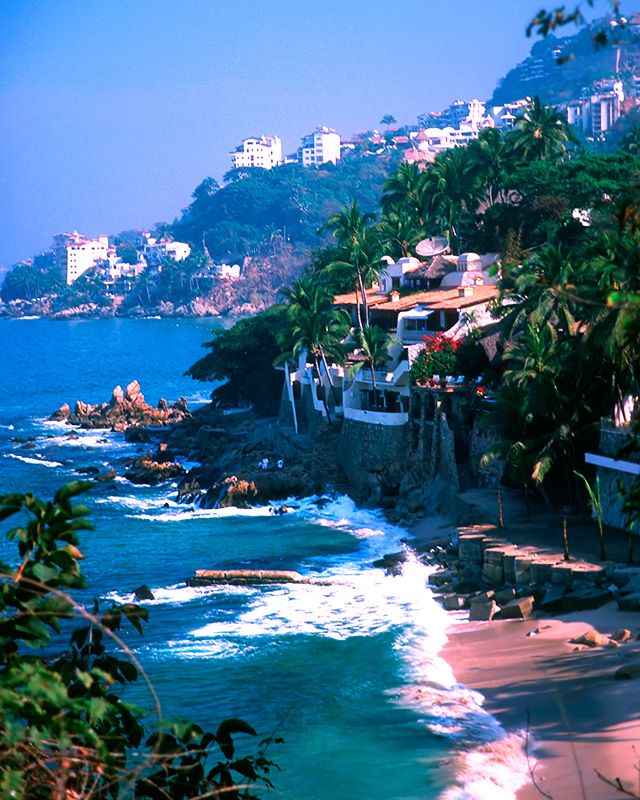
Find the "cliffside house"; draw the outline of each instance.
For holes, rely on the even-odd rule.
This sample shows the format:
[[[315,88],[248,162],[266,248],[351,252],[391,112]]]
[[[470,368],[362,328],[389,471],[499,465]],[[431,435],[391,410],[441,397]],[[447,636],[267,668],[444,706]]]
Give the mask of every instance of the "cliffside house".
[[[474,328],[495,326],[495,320],[491,314],[491,306],[498,297],[497,276],[490,273],[488,267],[497,262],[494,255],[465,254],[461,256],[437,256],[423,263],[411,257],[388,263],[379,275],[379,284],[366,291],[369,320],[395,335],[386,364],[374,370],[375,382],[364,356],[356,349],[351,352],[345,367],[330,365],[331,382],[324,369],[318,378],[303,353],[296,366],[285,366],[284,412],[297,432],[311,429],[310,415],[326,416],[325,402],[331,414],[356,421],[389,426],[403,426],[409,422],[411,388],[409,366],[429,337],[442,332],[458,340]],[[353,327],[357,327],[357,309],[359,300],[354,291],[334,297],[334,306],[348,311]],[[412,290],[417,284],[430,287],[422,291]]]

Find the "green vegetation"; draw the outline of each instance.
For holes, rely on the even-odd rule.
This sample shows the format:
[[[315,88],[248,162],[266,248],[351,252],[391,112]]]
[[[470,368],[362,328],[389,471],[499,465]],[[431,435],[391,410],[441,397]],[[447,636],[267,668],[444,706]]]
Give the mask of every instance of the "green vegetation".
[[[173,224],[174,237],[200,247],[204,241],[213,258],[223,260],[235,259],[239,254],[263,254],[277,238],[303,249],[322,244],[317,232],[332,213],[351,200],[355,200],[366,212],[376,208],[381,186],[392,166],[390,156],[373,158],[354,155],[344,158],[335,165],[328,163],[316,168],[306,168],[295,164],[285,165],[272,170],[250,169],[233,170],[225,176],[227,183],[221,188],[211,179],[207,179],[192,193],[193,201]]]
[[[225,380],[224,384],[213,391],[212,398],[214,402],[236,406],[251,404],[258,413],[272,415],[277,413],[282,386],[282,376],[274,370],[272,365],[281,352],[279,336],[284,327],[289,326],[289,317],[284,306],[274,306],[264,312],[239,321],[229,330],[215,331],[215,339],[202,345],[210,351],[188,369],[186,373],[198,381]]]
[[[114,605],[101,612],[96,601],[91,612],[69,594],[85,586],[81,569],[80,532],[90,530],[87,506],[73,503],[77,496],[92,487],[90,482],[74,482],[60,489],[49,503],[26,493],[0,496],[0,521],[18,517],[17,524],[5,535],[18,546],[16,565],[0,564],[0,795],[18,800],[137,798],[180,800],[197,797],[255,798],[258,787],[271,786],[268,774],[275,765],[260,752],[256,755],[237,755],[233,737],[237,734],[257,735],[243,719],[224,720],[213,734],[191,722],[163,720],[160,701],[142,668],[124,642],[121,627],[127,622],[140,633],[148,615],[144,608],[131,604]],[[140,709],[123,699],[122,688],[141,677],[148,684],[156,720],[145,717]]]

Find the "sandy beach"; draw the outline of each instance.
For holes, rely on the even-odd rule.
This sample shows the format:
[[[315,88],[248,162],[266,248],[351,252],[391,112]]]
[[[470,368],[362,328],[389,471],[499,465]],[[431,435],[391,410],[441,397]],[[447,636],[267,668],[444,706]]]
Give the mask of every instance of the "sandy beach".
[[[551,616],[534,615],[531,619],[484,622],[469,622],[455,615],[442,656],[450,664],[458,681],[485,696],[485,709],[497,718],[508,733],[524,732],[530,754],[531,782],[518,791],[518,800],[546,797],[556,800],[600,800],[628,796],[640,797],[640,680],[620,680],[613,677],[619,666],[640,664],[640,642],[635,639],[640,627],[640,613],[619,611],[615,600],[598,609]],[[411,530],[418,548],[454,532],[456,526],[439,515],[420,520]],[[626,627],[634,637],[616,647],[606,635],[603,646],[591,647],[569,643],[591,629],[609,635]],[[529,526],[528,532],[520,519],[515,524],[515,504],[513,510],[514,531],[522,542],[545,549],[548,545],[548,525]],[[603,781],[598,773],[615,783],[619,778],[628,795]],[[624,541],[611,543],[619,551]],[[596,545],[589,542],[586,551]]]

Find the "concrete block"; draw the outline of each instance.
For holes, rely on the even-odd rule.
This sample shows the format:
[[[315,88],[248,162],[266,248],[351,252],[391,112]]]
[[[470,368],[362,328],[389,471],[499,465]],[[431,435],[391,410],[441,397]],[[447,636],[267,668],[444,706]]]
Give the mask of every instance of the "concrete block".
[[[484,558],[481,576],[483,580],[493,584],[502,584],[504,581],[503,558],[503,548],[494,546],[484,550]]]
[[[555,564],[551,568],[551,583],[554,585],[570,586],[573,581],[573,571],[572,566],[566,562],[565,563]]]
[[[562,606],[564,611],[568,612],[573,611],[593,609],[598,608],[612,599],[611,593],[607,590],[594,588],[585,590],[575,590],[565,595],[562,600]]]
[[[456,594],[449,594],[443,596],[442,600],[443,608],[448,611],[456,611],[464,608],[466,604],[466,599],[464,596]]]
[[[471,603],[470,610],[469,621],[490,621],[500,609],[496,602],[492,599],[487,602],[483,602]]]
[[[534,601],[534,597],[530,595],[528,597],[516,598],[510,601],[504,606],[500,610],[496,617],[502,619],[526,619],[530,617],[533,611]]]
[[[546,611],[553,612],[561,611],[563,607],[562,604],[562,600],[567,592],[567,588],[562,585],[552,585],[545,593],[540,604],[542,609]]]
[[[532,559],[530,555],[522,555],[515,558],[514,564],[515,584],[528,584],[531,580],[531,567]]]

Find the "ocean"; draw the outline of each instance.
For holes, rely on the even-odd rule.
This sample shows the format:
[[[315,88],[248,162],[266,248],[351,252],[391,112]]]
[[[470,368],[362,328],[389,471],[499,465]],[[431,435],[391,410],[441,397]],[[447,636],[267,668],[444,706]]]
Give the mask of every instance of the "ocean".
[[[508,800],[527,779],[520,737],[506,733],[482,707],[482,696],[460,685],[439,654],[453,619],[434,600],[426,584],[430,568],[410,556],[401,576],[391,577],[370,565],[383,554],[400,550],[406,530],[388,523],[379,512],[359,508],[346,496],[332,495],[325,504],[312,497],[293,499],[294,513],[273,517],[267,508],[202,510],[175,502],[175,486],[141,487],[120,479],[96,486],[87,497],[97,530],[82,534],[83,570],[89,579],[84,601],[130,601],[134,588],[147,583],[156,597],[146,604],[151,616],[142,638],[133,633],[127,640],[148,673],[161,700],[163,716],[191,718],[210,730],[226,717],[244,717],[263,736],[277,735],[285,740],[267,752],[281,769],[272,775],[280,800]],[[0,321],[0,493],[28,490],[47,498],[82,467],[115,468],[121,473],[124,459],[145,450],[143,445],[126,444],[122,435],[103,431],[72,431],[67,425],[46,420],[63,403],[108,401],[114,386],[138,379],[148,402],[185,396],[192,408],[207,401],[211,386],[194,382],[182,373],[205,352],[200,345],[211,338],[212,320],[147,319],[57,321],[28,319]],[[290,569],[328,579],[326,585],[188,588],[184,580],[198,568]],[[152,701],[142,686],[134,686],[130,698],[150,709]],[[4,540],[0,541],[0,558],[12,552]]]

